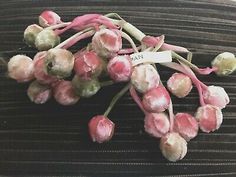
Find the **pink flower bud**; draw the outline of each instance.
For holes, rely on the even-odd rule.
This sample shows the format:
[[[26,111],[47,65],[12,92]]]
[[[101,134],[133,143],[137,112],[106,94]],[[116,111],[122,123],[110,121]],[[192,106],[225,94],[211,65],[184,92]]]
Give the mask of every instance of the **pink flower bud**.
[[[190,78],[186,75],[181,73],[175,73],[168,79],[167,83],[167,87],[172,94],[180,98],[182,98],[188,95],[192,88],[192,82]]]
[[[122,40],[121,35],[119,30],[111,29],[103,29],[97,32],[96,32],[92,39],[92,44],[93,48],[98,55],[105,58],[109,58],[109,59],[117,55],[117,53],[122,47]]]
[[[169,106],[170,102],[170,96],[165,87],[161,86],[154,88],[150,90],[144,94],[142,102],[144,107],[147,111],[154,112],[162,112],[166,110]]]
[[[184,158],[187,152],[187,143],[184,138],[183,138],[177,133],[168,133],[168,134],[161,138],[160,144],[160,148],[163,155],[166,159],[170,161],[175,162]]]
[[[39,19],[39,23],[42,27],[46,27],[57,24],[62,23],[61,20],[60,16],[54,12],[49,10],[45,10],[47,11],[44,11],[40,14]]]
[[[45,60],[46,52],[40,52],[36,54],[34,58],[34,66],[35,70],[34,71],[34,75],[38,82],[42,84],[50,84],[54,82],[58,81],[58,78],[54,76],[48,75],[46,71]]]
[[[164,113],[147,113],[144,120],[144,127],[146,132],[152,136],[159,138],[163,136],[168,133],[170,126],[169,120],[166,114]]]
[[[35,81],[31,83],[27,91],[27,94],[31,101],[37,104],[42,104],[46,102],[50,99],[51,95],[51,88],[47,85],[40,84],[39,82]]]
[[[134,67],[133,71],[131,75],[131,81],[136,90],[137,90],[142,93],[144,93],[151,89],[156,87],[159,85],[160,77],[155,68],[150,64],[142,64],[135,67]]]
[[[12,57],[8,63],[8,76],[13,79],[14,79],[19,82],[26,82],[32,80],[34,77],[34,67],[33,60],[30,58],[24,55],[16,55]]]
[[[188,141],[193,138],[197,136],[198,130],[198,123],[196,119],[194,117],[187,113],[177,113],[174,120],[174,131],[178,132],[186,141]]]
[[[100,75],[103,69],[103,67],[102,63],[101,58],[97,56],[97,54],[93,51],[84,51],[75,56],[76,57],[74,67],[74,69],[77,75],[82,78],[85,79],[89,79],[92,77],[96,77]]]
[[[202,131],[207,133],[212,132],[218,129],[222,123],[223,119],[223,116],[221,111],[220,108],[217,107],[212,105],[206,105],[198,108],[196,113],[195,116],[199,123],[199,126]]]
[[[213,105],[219,107],[220,109],[225,108],[225,107],[229,102],[230,101],[228,96],[224,89],[224,88],[217,86],[208,86],[206,90],[203,91],[203,94],[204,102],[207,104]]]
[[[93,142],[103,143],[104,142],[109,141],[112,137],[114,133],[114,130],[115,124],[110,120],[106,117],[102,115],[98,115],[98,116],[93,117],[90,121],[88,125],[89,127],[89,132]]]
[[[114,81],[119,82],[126,81],[130,80],[132,68],[131,60],[129,56],[127,55],[123,55],[125,56],[117,56],[111,59],[108,64],[107,66],[107,70],[110,76]]]
[[[79,99],[79,98],[75,93],[75,91],[72,85],[71,81],[67,81],[63,80],[64,81],[58,81],[60,82],[56,84],[53,91],[54,91],[54,97],[57,102],[63,105],[72,105],[77,103]]]

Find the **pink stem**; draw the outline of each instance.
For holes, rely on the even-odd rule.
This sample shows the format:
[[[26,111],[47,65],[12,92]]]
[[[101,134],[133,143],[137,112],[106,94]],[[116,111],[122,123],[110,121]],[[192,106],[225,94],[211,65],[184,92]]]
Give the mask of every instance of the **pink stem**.
[[[189,52],[189,50],[183,47],[169,44],[165,43],[161,46],[162,51],[163,50],[172,50],[172,51],[185,53]]]
[[[130,94],[133,99],[139,107],[143,112],[145,115],[148,113],[144,108],[140,99],[139,96],[138,96],[136,91],[132,85],[129,90],[130,92]]]
[[[216,67],[211,67],[213,68],[206,67],[208,68],[199,68],[197,71],[198,73],[203,75],[207,75],[218,70],[217,69]]]
[[[163,63],[161,64],[165,66],[173,69],[183,73],[190,77],[192,81],[195,85],[197,88],[199,95],[199,99],[201,106],[205,105],[204,98],[203,100],[203,95],[202,86],[204,90],[207,86],[204,84],[199,80],[198,79],[192,70],[187,66],[183,64],[180,65],[180,64],[172,62],[168,63]]]
[[[130,54],[135,52],[133,48],[127,48],[119,50],[118,54],[122,54],[120,55],[126,54]],[[141,45],[136,48],[139,50],[141,50]]]
[[[60,48],[67,49],[72,46],[76,43],[83,39],[90,37],[96,32],[93,31],[89,31],[87,32],[86,32],[80,35],[75,38],[74,38],[69,41],[67,42],[69,43],[67,43]]]

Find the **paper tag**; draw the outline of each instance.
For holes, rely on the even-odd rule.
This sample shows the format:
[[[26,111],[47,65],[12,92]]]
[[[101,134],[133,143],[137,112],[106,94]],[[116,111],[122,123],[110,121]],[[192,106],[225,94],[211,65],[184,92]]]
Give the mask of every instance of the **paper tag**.
[[[172,60],[171,51],[164,51],[160,52],[143,52],[135,53],[130,55],[133,67],[134,66],[135,66],[142,63],[160,63],[171,62]]]

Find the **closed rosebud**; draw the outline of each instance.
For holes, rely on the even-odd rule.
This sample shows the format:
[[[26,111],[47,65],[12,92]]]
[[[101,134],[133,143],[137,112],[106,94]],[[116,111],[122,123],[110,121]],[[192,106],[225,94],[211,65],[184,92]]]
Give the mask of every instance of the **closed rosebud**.
[[[142,102],[145,109],[150,112],[156,112],[156,113],[165,111],[169,106],[170,102],[170,96],[167,90],[163,86],[159,86],[159,87],[154,88],[145,93],[143,97],[143,101]]]
[[[44,29],[36,24],[31,24],[33,25],[30,25],[25,29],[24,34],[24,40],[26,44],[30,46],[34,46],[36,37],[37,37],[38,33],[39,33]]]
[[[168,133],[168,134],[161,138],[160,144],[160,148],[163,155],[166,159],[170,161],[175,162],[184,158],[187,152],[187,143],[184,138],[183,138],[177,133]]]
[[[131,81],[136,90],[137,90],[142,93],[144,93],[151,89],[156,87],[159,85],[160,77],[155,68],[150,64],[142,64],[135,67],[134,68],[131,75]]]
[[[13,79],[14,79],[18,82],[26,82],[32,80],[34,77],[34,67],[33,60],[30,58],[24,55],[15,55],[9,60],[8,65],[8,76]]]
[[[28,91],[27,89],[27,94],[31,101],[37,104],[42,104],[46,102],[50,99],[51,95],[51,88],[47,85],[40,84],[38,81],[33,81],[29,86]]]
[[[70,76],[72,72],[74,65],[74,58],[73,54],[69,51],[65,49],[50,49],[47,53],[45,57],[45,61],[46,69],[48,74],[51,75],[55,76],[59,78],[65,78]]]
[[[217,107],[212,105],[205,105],[198,108],[196,114],[195,113],[195,118],[198,120],[200,129],[204,132],[208,132],[206,133],[212,132],[216,130],[221,126],[223,119],[223,115],[220,108]]]
[[[59,80],[58,79],[58,78],[54,76],[48,75],[46,69],[45,64],[45,60],[46,52],[38,52],[35,56],[33,61],[34,63],[34,75],[38,82],[42,84],[51,84]]]
[[[76,94],[81,97],[86,97],[86,98],[90,97],[94,95],[99,91],[101,87],[100,83],[96,78],[88,80],[84,80],[78,77],[79,76],[74,76],[74,77],[72,81],[73,86],[75,89]]]
[[[67,81],[63,80],[55,84],[53,91],[54,93],[54,97],[56,101],[62,105],[72,105],[77,103],[79,99],[79,98],[75,93],[75,91],[72,85],[71,81]]]
[[[100,115],[93,117],[89,122],[88,126],[89,128],[89,133],[93,142],[103,143],[104,142],[109,141],[112,137],[114,133],[115,124],[110,120],[106,117],[102,115]]]
[[[170,128],[170,125],[169,120],[166,114],[164,113],[147,113],[144,120],[144,127],[146,132],[152,136],[158,138],[160,138],[166,134],[167,134]]]
[[[108,62],[107,69],[108,72],[110,77],[116,82],[120,82],[129,81],[131,76],[132,70],[132,66],[130,57],[127,55],[123,55],[125,56],[117,56],[113,58]]]
[[[121,35],[119,30],[111,29],[101,29],[100,31],[96,32],[92,39],[92,46],[94,50],[99,56],[109,59],[117,55],[117,53],[122,47],[122,40]]]
[[[46,27],[57,24],[61,23],[61,19],[59,15],[52,11],[48,10],[47,10],[45,11],[44,11],[40,14],[39,19],[39,23],[42,27]]]
[[[179,98],[182,98],[188,95],[192,88],[192,82],[190,78],[186,75],[181,73],[175,73],[168,79],[167,83],[167,87],[170,92],[174,95]]]
[[[38,34],[35,39],[35,46],[38,50],[43,51],[48,50],[54,47],[60,43],[60,37],[57,35],[56,34],[53,30],[47,29],[45,29],[38,33]]]
[[[224,88],[217,86],[208,86],[206,90],[203,91],[203,94],[204,102],[207,104],[213,105],[219,107],[220,109],[225,108],[225,107],[230,101],[228,95],[225,91]]]
[[[198,123],[196,119],[191,115],[187,113],[178,113],[175,115],[174,124],[174,131],[179,133],[186,141],[190,141],[188,140],[192,139],[197,136],[198,132]]]
[[[211,62],[213,68],[214,66],[217,70],[215,72],[217,75],[222,76],[226,76],[230,74],[236,70],[236,59],[234,54],[227,52],[223,52],[225,53],[222,53],[216,56],[214,60],[213,59],[212,64]]]
[[[82,78],[85,79],[89,79],[93,77],[96,77],[100,75],[103,69],[103,62],[101,58],[97,56],[97,54],[93,51],[83,51],[78,55],[77,55],[75,60],[74,69],[77,75]]]

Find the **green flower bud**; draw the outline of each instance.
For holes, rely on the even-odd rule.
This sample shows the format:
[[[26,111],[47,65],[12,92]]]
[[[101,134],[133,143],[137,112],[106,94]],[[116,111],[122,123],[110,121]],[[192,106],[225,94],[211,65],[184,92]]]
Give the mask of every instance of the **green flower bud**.
[[[77,76],[75,76],[72,81],[72,83],[75,89],[76,94],[81,97],[85,97],[88,98],[94,95],[98,92],[101,87],[101,86],[98,80],[96,79],[87,80],[83,80]]]
[[[236,59],[234,54],[227,52],[223,52],[225,53],[222,53],[216,56],[214,60],[212,62],[212,67],[215,67],[217,70],[215,72],[217,75],[222,76],[226,76],[232,73],[236,70]]]
[[[35,40],[35,45],[38,50],[42,51],[50,49],[54,47],[60,43],[60,37],[57,35],[56,34],[53,30],[45,29],[39,33],[38,34]]]
[[[45,62],[46,70],[49,75],[53,75],[58,77],[59,78],[63,78],[68,77],[70,76],[73,69],[74,63],[74,58],[73,54],[69,51],[65,49],[56,49],[54,48],[47,51],[47,54],[45,58]]]
[[[43,28],[36,24],[31,24],[33,25],[30,25],[25,29],[24,34],[24,40],[26,44],[30,46],[34,46],[36,37],[37,37],[38,33],[40,33],[43,29]]]

